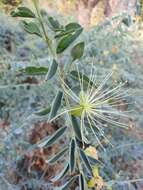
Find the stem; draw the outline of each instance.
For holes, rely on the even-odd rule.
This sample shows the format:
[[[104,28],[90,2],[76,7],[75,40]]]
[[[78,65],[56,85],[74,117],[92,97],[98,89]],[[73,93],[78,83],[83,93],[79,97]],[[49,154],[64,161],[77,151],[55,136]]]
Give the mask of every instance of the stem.
[[[53,57],[55,57],[55,53],[52,47],[51,42],[51,41],[48,36],[46,32],[46,31],[45,27],[43,23],[43,19],[40,12],[38,4],[38,0],[32,0],[33,3],[36,10],[36,11],[38,18],[37,18],[39,21],[40,25],[41,25],[45,40],[48,46],[48,48],[49,48],[51,53]]]
[[[38,4],[38,0],[32,0],[33,3],[36,10],[37,16],[38,16],[37,19],[38,19],[42,29],[44,36],[44,38],[47,44],[49,49],[50,49],[51,54],[54,60],[55,58],[56,60],[57,56],[54,50],[53,49],[52,44],[51,46],[51,41],[48,36],[46,32],[45,25],[44,27],[43,19],[39,10]],[[62,84],[62,80],[64,81],[64,70],[60,67],[58,67],[58,76],[59,80],[61,83]],[[70,105],[67,94],[65,93],[64,93],[65,103],[66,101],[66,106],[69,110],[70,109]],[[77,160],[78,170],[81,172],[79,173],[83,173],[82,168],[80,163],[79,154]],[[73,129],[72,127],[72,132],[71,137],[74,137],[75,139],[75,134]],[[62,85],[61,84],[61,87],[63,90],[65,92],[65,87]],[[72,122],[69,114],[68,114],[71,125],[72,125]],[[71,69],[72,63],[71,63],[68,69],[68,71]]]

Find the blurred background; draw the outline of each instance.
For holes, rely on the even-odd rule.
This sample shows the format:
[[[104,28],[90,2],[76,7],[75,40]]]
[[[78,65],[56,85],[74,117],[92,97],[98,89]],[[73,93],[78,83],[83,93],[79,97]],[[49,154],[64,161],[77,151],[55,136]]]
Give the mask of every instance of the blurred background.
[[[101,22],[107,17],[111,17],[118,14],[123,12],[127,12],[132,15],[134,15],[137,9],[138,3],[139,5],[141,1],[137,0],[40,0],[39,2],[41,6],[41,8],[43,8],[49,12],[58,13],[67,16],[67,15],[72,17],[73,18],[77,19],[80,24],[86,27],[93,26]],[[3,7],[4,8],[6,12],[14,7],[19,5],[20,4],[27,4],[31,5],[31,1],[29,0],[1,0],[1,7]]]
[[[47,14],[57,19],[63,24],[78,21],[85,29],[80,39],[85,41],[85,51],[83,57],[79,62],[80,68],[90,71],[91,63],[94,62],[98,82],[102,81],[106,74],[114,70],[114,74],[109,82],[114,85],[120,81],[124,82],[127,81],[127,92],[132,95],[127,99],[128,106],[123,105],[120,109],[125,111],[130,110],[134,110],[130,114],[130,119],[126,121],[129,126],[129,130],[125,131],[118,128],[113,129],[109,128],[105,133],[114,146],[114,149],[106,145],[106,152],[101,151],[99,156],[109,169],[106,171],[100,171],[106,181],[118,180],[120,183],[114,185],[112,190],[143,190],[143,23],[143,0],[39,0],[40,7],[45,10],[44,19],[46,24]],[[28,66],[49,66],[51,60],[44,42],[39,38],[26,33],[21,26],[19,18],[11,18],[10,12],[20,5],[25,5],[34,9],[30,0],[0,0],[0,190],[47,190],[48,184],[48,190],[52,190],[49,181],[50,177],[55,175],[59,166],[55,165],[55,168],[48,167],[48,173],[45,177],[45,181],[39,181],[37,176],[42,173],[45,165],[45,154],[42,152],[42,162],[40,156],[40,162],[34,162],[33,167],[30,172],[30,177],[28,172],[29,162],[35,155],[39,158],[39,152],[33,153],[24,158],[20,164],[17,163],[18,158],[31,146],[35,137],[41,138],[46,135],[46,130],[51,130],[46,122],[38,122],[28,119],[29,115],[51,104],[51,100],[56,93],[51,82],[45,83],[41,83],[45,77],[18,73],[18,71]],[[61,59],[66,65],[69,60],[69,52],[67,51]],[[130,180],[139,179],[135,182],[130,184]]]

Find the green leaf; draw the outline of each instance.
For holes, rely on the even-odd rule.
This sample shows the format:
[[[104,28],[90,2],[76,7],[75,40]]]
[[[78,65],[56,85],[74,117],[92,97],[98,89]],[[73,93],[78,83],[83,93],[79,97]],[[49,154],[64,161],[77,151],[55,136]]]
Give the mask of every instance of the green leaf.
[[[84,165],[88,172],[92,175],[92,169],[89,161],[88,158],[82,149],[80,149],[80,157]]]
[[[55,59],[54,59],[50,66],[47,76],[47,80],[50,80],[55,74],[57,70],[58,66],[58,64]]]
[[[81,42],[77,44],[72,48],[71,53],[71,55],[73,59],[73,61],[77,59],[79,59],[83,56],[84,50],[84,46],[85,46],[84,42]]]
[[[48,68],[46,67],[38,67],[31,66],[27,67],[18,71],[21,73],[23,73],[29,75],[43,75],[47,74],[48,70]]]
[[[29,23],[25,21],[22,21],[24,30],[30,34],[34,34],[38,36],[42,37],[42,35],[39,28],[35,22],[29,22]]]
[[[63,178],[67,173],[69,169],[69,164],[67,164],[64,168],[58,175],[51,179],[52,182],[55,182]]]
[[[71,23],[67,25],[66,24],[65,29],[63,28],[60,29],[62,30],[58,30],[62,32],[58,34],[54,37],[56,38],[60,38],[69,35],[67,34],[72,34],[77,31],[82,29],[82,27],[77,23]]]
[[[36,115],[41,116],[46,115],[50,113],[51,107],[50,106],[46,108],[34,113]]]
[[[79,141],[83,140],[82,139],[81,136],[80,126],[78,121],[76,117],[72,115],[71,117],[72,123],[73,128],[76,136]]]
[[[61,103],[63,96],[63,92],[59,90],[53,102],[50,114],[50,119],[52,119],[56,116],[57,112],[61,105]]]
[[[48,16],[48,20],[54,31],[60,30],[62,27],[59,23],[58,20],[57,20],[50,16],[49,18]]]
[[[59,190],[68,190],[74,182],[76,180],[77,176],[78,175],[74,176],[67,182],[61,187],[59,187]]]
[[[86,186],[88,185],[86,185],[84,176],[81,174],[79,176],[79,187],[80,189],[78,190],[86,190],[87,189]]]
[[[59,129],[54,133],[54,134],[49,137],[42,140],[42,142],[38,143],[38,147],[42,148],[42,147],[46,146],[46,147],[50,146],[56,142],[60,137],[61,139],[61,137],[65,132],[67,128],[68,127],[63,127]]]
[[[126,17],[122,19],[122,22],[128,27],[131,25],[132,21],[131,16],[127,15],[129,16],[126,16]]]
[[[62,32],[56,35],[55,34],[55,38],[59,38],[69,35],[67,34],[71,34],[71,31],[62,31]],[[74,32],[74,31],[73,30],[73,32]]]
[[[81,25],[80,25],[77,23],[70,23],[65,26],[65,31],[69,31],[74,30],[74,31],[82,28]]]
[[[55,163],[57,161],[63,157],[66,152],[67,152],[68,148],[67,147],[65,148],[58,153],[53,157],[50,159],[46,161],[46,163],[51,164]]]
[[[61,53],[71,45],[81,33],[83,29],[81,28],[75,32],[73,33],[75,34],[70,34],[62,38],[59,43],[57,47],[57,51],[56,49],[57,54]]]
[[[35,15],[29,8],[25,7],[19,7],[17,11],[12,11],[11,14],[12,17],[22,17],[31,18],[35,18],[36,16]]]
[[[75,139],[72,139],[70,144],[69,155],[69,165],[70,171],[71,173],[75,171],[76,161],[76,152],[77,148],[76,147],[76,143]]]

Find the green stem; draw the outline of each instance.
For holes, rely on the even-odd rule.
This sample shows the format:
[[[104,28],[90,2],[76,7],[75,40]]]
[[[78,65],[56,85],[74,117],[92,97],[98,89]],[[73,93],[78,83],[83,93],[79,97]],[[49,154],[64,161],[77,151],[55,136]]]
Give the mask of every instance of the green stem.
[[[50,49],[51,54],[54,60],[55,58],[56,60],[57,56],[54,50],[53,49],[52,44],[51,46],[51,41],[48,36],[46,32],[45,25],[44,27],[43,19],[39,10],[38,4],[38,0],[32,0],[33,3],[37,13],[38,18],[37,16],[37,20],[38,19],[42,29],[44,36],[44,38],[47,44],[49,49]],[[58,67],[58,73],[59,81],[63,82],[61,81],[64,80],[65,76],[64,78],[64,70],[61,69],[63,68]],[[66,105],[67,108],[70,108],[70,104],[67,96],[65,92],[65,88],[62,84],[61,86],[62,90],[63,88],[64,94]],[[82,168],[80,162],[79,156],[78,154],[77,162],[78,168],[80,172],[81,174],[82,172]],[[72,128],[72,133],[71,137],[75,138],[75,134],[73,129]],[[68,69],[68,71],[71,69],[72,65],[72,63],[71,63]],[[69,116],[71,124],[72,126],[72,122],[70,116],[70,114]]]
[[[44,37],[49,49],[50,49],[50,51],[53,57],[55,57],[55,53],[52,47],[51,42],[51,41],[48,36],[46,32],[46,31],[45,27],[43,23],[43,19],[40,12],[38,4],[38,1],[36,0],[32,0],[33,3],[36,10],[36,11],[38,18],[40,24],[44,35]]]

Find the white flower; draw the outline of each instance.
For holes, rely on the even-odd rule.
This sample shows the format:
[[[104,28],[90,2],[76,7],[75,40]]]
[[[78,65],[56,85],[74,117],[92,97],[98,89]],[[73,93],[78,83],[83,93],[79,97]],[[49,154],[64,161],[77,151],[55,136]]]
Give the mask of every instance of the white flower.
[[[127,104],[125,103],[120,103],[122,99],[123,100],[128,96],[121,90],[125,83],[121,83],[115,87],[114,88],[106,87],[107,86],[107,82],[110,78],[112,76],[113,72],[109,73],[97,88],[95,85],[95,81],[96,79],[94,69],[92,66],[88,84],[87,83],[87,87],[84,86],[84,74],[81,75],[78,68],[77,69],[78,76],[80,87],[79,93],[78,94],[73,91],[65,82],[63,79],[61,79],[63,88],[65,93],[68,97],[68,99],[70,103],[70,109],[62,113],[69,113],[76,116],[79,116],[80,118],[81,123],[80,124],[82,136],[82,141],[84,142],[88,142],[86,135],[88,132],[87,128],[90,127],[90,128],[92,132],[96,137],[98,142],[102,147],[102,145],[97,135],[97,131],[109,142],[107,138],[105,137],[104,132],[104,127],[103,129],[104,124],[110,124],[113,126],[118,126],[127,129],[128,125],[124,123],[122,123],[118,121],[120,117],[124,118],[128,118],[128,115],[127,115],[118,109],[117,110],[117,106],[121,106]],[[123,111],[126,112],[128,111]]]

